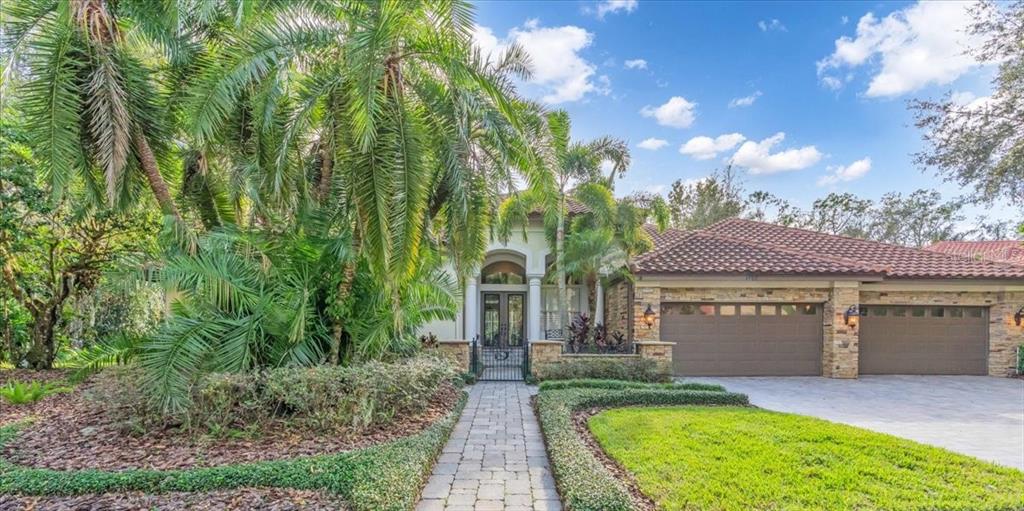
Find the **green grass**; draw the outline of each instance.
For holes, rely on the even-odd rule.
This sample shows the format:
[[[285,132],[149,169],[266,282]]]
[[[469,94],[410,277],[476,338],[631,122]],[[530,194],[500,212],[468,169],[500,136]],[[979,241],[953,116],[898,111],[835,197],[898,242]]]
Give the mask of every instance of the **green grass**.
[[[940,449],[883,434],[803,416],[766,411],[754,408],[681,406],[669,407],[612,409],[591,417],[590,428],[604,449],[634,475],[642,491],[665,510],[905,510],[1024,510],[1024,472],[1002,467]]]

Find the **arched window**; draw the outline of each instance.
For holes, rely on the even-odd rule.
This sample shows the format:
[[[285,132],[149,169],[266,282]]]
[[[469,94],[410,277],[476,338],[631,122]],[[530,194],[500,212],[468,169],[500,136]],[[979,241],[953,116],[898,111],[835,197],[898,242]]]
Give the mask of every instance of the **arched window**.
[[[481,278],[482,284],[517,284],[521,285],[526,283],[525,270],[522,266],[510,261],[498,261],[487,265],[483,269]]]

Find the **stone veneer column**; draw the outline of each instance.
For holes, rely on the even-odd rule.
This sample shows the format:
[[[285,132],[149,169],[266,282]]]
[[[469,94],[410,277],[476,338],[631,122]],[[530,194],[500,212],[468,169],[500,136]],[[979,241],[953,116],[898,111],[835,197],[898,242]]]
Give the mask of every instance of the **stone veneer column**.
[[[1015,374],[1017,350],[1018,346],[1024,345],[1024,324],[1019,326],[1015,324],[1013,316],[1024,304],[1024,293],[1016,292],[1008,292],[998,294],[997,303],[990,308],[989,315],[989,339],[988,372],[990,376],[1004,377]]]
[[[466,279],[465,304],[465,336],[467,340],[471,341],[475,339],[478,333],[480,318],[478,307],[478,290],[476,277],[473,276]]]
[[[833,282],[829,301],[824,304],[823,319],[823,337],[822,364],[823,376],[834,378],[857,378],[859,371],[859,317],[847,326],[843,315],[849,307],[859,304],[859,282]]]
[[[530,371],[532,376],[539,377],[547,366],[559,363],[561,359],[563,348],[563,342],[551,340],[536,340],[529,343],[530,355]]]
[[[528,340],[531,341],[541,340],[541,303],[542,299],[541,292],[541,276],[529,276],[528,279],[529,284],[527,301],[528,317],[527,315],[528,331]]]
[[[438,345],[438,350],[442,353],[454,359],[462,371],[466,372],[470,372],[470,342],[467,340],[441,340]]]
[[[658,366],[661,374],[671,376],[673,372],[673,348],[676,342],[645,341],[635,342],[637,349],[637,353],[641,359],[647,359],[654,360]]]
[[[660,313],[661,291],[661,287],[636,287],[635,290],[633,304],[633,333],[634,337],[633,341],[660,341]],[[643,320],[644,312],[649,304],[655,313],[655,321],[653,325],[649,327]]]

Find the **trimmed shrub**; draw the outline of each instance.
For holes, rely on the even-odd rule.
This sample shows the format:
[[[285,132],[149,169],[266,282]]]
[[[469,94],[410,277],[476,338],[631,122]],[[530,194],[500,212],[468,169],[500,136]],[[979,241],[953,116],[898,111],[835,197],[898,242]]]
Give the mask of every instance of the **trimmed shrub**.
[[[617,390],[632,389],[655,389],[678,390],[699,390],[723,392],[727,390],[720,385],[694,382],[682,383],[647,383],[631,381],[595,379],[577,379],[573,380],[559,380],[542,382],[539,387],[540,391],[551,390],[558,390],[570,388],[596,388]]]
[[[132,470],[113,472],[92,470],[60,471],[21,467],[0,459],[0,494],[41,495],[77,495],[91,493],[137,491],[151,493],[178,491],[194,492],[257,486],[330,491],[343,496],[354,511],[395,511],[412,509],[439,453],[445,444],[466,400],[465,394],[454,411],[418,434],[368,448],[331,455],[186,470]],[[0,446],[16,437],[17,426],[0,427]]]
[[[645,382],[668,382],[672,378],[663,372],[654,360],[647,359],[620,357],[586,357],[577,359],[571,358],[563,358],[559,363],[537,364],[537,376],[539,380],[599,379],[636,381]]]
[[[634,505],[629,490],[593,454],[574,428],[573,415],[575,411],[595,407],[698,405],[748,405],[746,395],[719,391],[648,388],[617,390],[590,388],[569,388],[561,390],[543,390],[538,394],[536,405],[553,473],[566,509],[573,511],[633,511]]]
[[[205,375],[194,385],[190,393],[190,407],[179,417],[162,417],[149,405],[137,382],[141,373],[133,368],[119,368],[100,375],[91,396],[120,418],[141,431],[158,424],[180,424],[190,430],[218,433],[235,429],[256,429],[273,421],[286,421],[297,426],[330,432],[344,430],[359,432],[386,423],[399,414],[415,414],[423,411],[442,387],[460,383],[458,371],[451,360],[433,353],[424,353],[416,356],[392,362],[371,362],[354,366],[319,366],[307,368],[288,367],[253,373],[213,373]]]

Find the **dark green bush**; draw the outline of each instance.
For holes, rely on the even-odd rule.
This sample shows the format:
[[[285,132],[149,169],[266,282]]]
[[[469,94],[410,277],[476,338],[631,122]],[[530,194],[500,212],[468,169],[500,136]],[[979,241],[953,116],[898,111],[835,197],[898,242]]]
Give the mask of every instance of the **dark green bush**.
[[[603,357],[567,358],[563,357],[562,362],[537,365],[538,380],[600,379],[648,382],[667,382],[671,379],[669,375],[664,373],[654,360],[629,357]]]
[[[595,457],[576,431],[573,421],[574,411],[597,407],[696,405],[748,405],[746,395],[719,391],[683,390],[652,388],[617,390],[586,388],[570,388],[561,390],[546,390],[539,393],[537,399],[537,409],[548,452],[553,473],[566,509],[573,511],[631,511],[635,508],[628,489]]]
[[[558,380],[542,382],[538,389],[542,391],[572,388],[597,388],[618,390],[629,389],[656,389],[679,390],[700,390],[724,392],[725,388],[720,385],[694,382],[682,383],[648,383],[631,381],[596,379],[578,379],[574,380]]]
[[[203,491],[258,486],[330,491],[342,495],[354,511],[403,510],[412,509],[425,482],[465,403],[465,395],[453,412],[418,434],[368,448],[338,454],[227,466],[172,471],[134,470],[111,472],[93,470],[61,471],[20,467],[0,459],[0,494],[41,495],[75,495],[93,493],[137,491],[151,493],[178,491]],[[0,446],[14,438],[18,429],[14,426],[0,427]]]
[[[1022,345],[1017,348],[1017,356],[1016,371],[1018,375],[1024,375],[1024,345]]]

